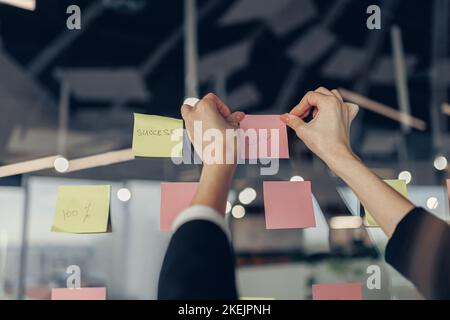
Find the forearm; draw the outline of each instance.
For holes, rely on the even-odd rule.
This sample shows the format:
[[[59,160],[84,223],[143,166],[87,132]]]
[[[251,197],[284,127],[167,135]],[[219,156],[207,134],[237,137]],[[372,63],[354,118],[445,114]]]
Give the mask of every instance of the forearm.
[[[225,213],[226,203],[235,169],[235,165],[205,165],[203,168],[198,188],[191,204],[194,205],[204,205],[212,208],[223,214]]]
[[[364,206],[371,214],[389,238],[391,237],[396,227],[405,215],[414,208],[413,204],[393,189],[378,177],[369,169],[356,157],[350,154],[345,154],[327,162],[330,168],[351,187]]]

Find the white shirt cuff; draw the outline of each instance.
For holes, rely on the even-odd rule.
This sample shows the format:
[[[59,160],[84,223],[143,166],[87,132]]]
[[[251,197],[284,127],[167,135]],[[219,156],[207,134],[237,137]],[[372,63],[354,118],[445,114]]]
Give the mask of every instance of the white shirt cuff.
[[[207,206],[201,205],[194,205],[182,211],[175,219],[172,224],[172,230],[175,231],[184,224],[191,221],[196,220],[203,220],[211,222],[215,224],[221,228],[231,242],[231,234],[228,226],[226,222],[225,217],[215,210]]]

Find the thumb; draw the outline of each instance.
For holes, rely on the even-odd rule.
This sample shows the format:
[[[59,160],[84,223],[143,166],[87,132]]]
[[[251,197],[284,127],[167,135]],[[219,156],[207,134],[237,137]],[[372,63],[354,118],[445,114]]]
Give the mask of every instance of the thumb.
[[[181,108],[181,114],[183,119],[186,119],[186,117],[191,111],[192,113],[193,107],[187,104],[183,104]]]
[[[292,129],[297,132],[297,130],[304,127],[305,126],[305,122],[299,117],[287,113],[280,116],[281,121],[283,122]]]
[[[350,114],[350,122],[352,122],[357,115],[359,110],[359,106],[358,105],[353,103],[348,103],[347,101],[348,108],[349,106]]]
[[[236,127],[238,126],[240,122],[244,119],[245,115],[245,113],[241,112],[234,112],[226,118],[227,122]]]

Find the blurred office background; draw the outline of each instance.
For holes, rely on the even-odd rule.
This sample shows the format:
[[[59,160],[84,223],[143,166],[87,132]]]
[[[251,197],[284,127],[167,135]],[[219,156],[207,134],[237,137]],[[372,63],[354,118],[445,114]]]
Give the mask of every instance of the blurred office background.
[[[449,87],[450,81],[449,26],[450,3],[446,0],[419,1],[393,0],[185,0],[181,1],[143,0],[10,0],[0,2],[0,166],[18,163],[60,155],[67,159],[83,158],[78,170],[61,173],[52,168],[14,175],[33,164],[11,167],[8,176],[0,179],[0,299],[49,299],[51,287],[65,287],[67,266],[74,264],[81,266],[82,286],[106,286],[108,299],[155,299],[159,270],[170,235],[159,231],[159,182],[164,181],[197,181],[200,170],[198,165],[174,165],[170,159],[127,159],[126,154],[131,145],[133,112],[179,117],[179,107],[185,97],[214,91],[233,109],[253,114],[279,114],[289,111],[307,91],[322,86],[341,89],[347,99],[362,107],[352,131],[353,150],[382,178],[407,180],[411,201],[444,219],[449,220],[448,196],[445,180],[450,176],[447,163],[450,147],[449,121],[450,111]],[[238,280],[241,296],[287,299],[311,299],[312,283],[359,281],[363,283],[364,299],[422,299],[411,284],[384,263],[383,254],[387,239],[379,228],[364,228],[357,217],[363,212],[353,193],[337,178],[290,132],[290,160],[280,160],[280,172],[275,176],[261,177],[259,165],[239,166],[229,199],[230,223],[238,258]],[[111,208],[113,233],[97,235],[71,235],[50,232],[55,206],[57,187],[63,184],[106,184],[113,185]],[[262,180],[312,180],[317,229],[265,231]],[[74,3],[81,8],[81,30],[68,30],[66,8]],[[368,5],[378,5],[381,9],[381,30],[369,30],[366,26]],[[365,288],[367,266],[381,267],[381,290]],[[103,155],[101,164],[89,165],[91,155]]]

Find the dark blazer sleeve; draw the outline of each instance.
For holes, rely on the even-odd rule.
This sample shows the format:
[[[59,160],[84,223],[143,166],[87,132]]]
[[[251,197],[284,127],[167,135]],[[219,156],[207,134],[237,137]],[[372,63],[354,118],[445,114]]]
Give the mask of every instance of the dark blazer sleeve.
[[[450,226],[444,221],[427,212],[421,208],[415,208],[402,219],[388,243],[386,250],[386,261],[390,264],[404,276],[413,283],[426,299],[450,299]]]
[[[228,238],[221,228],[212,222],[201,220],[194,220],[181,225],[173,235],[167,250],[159,277],[158,294],[158,299],[237,299],[237,293],[235,281],[235,259],[232,247]]]

